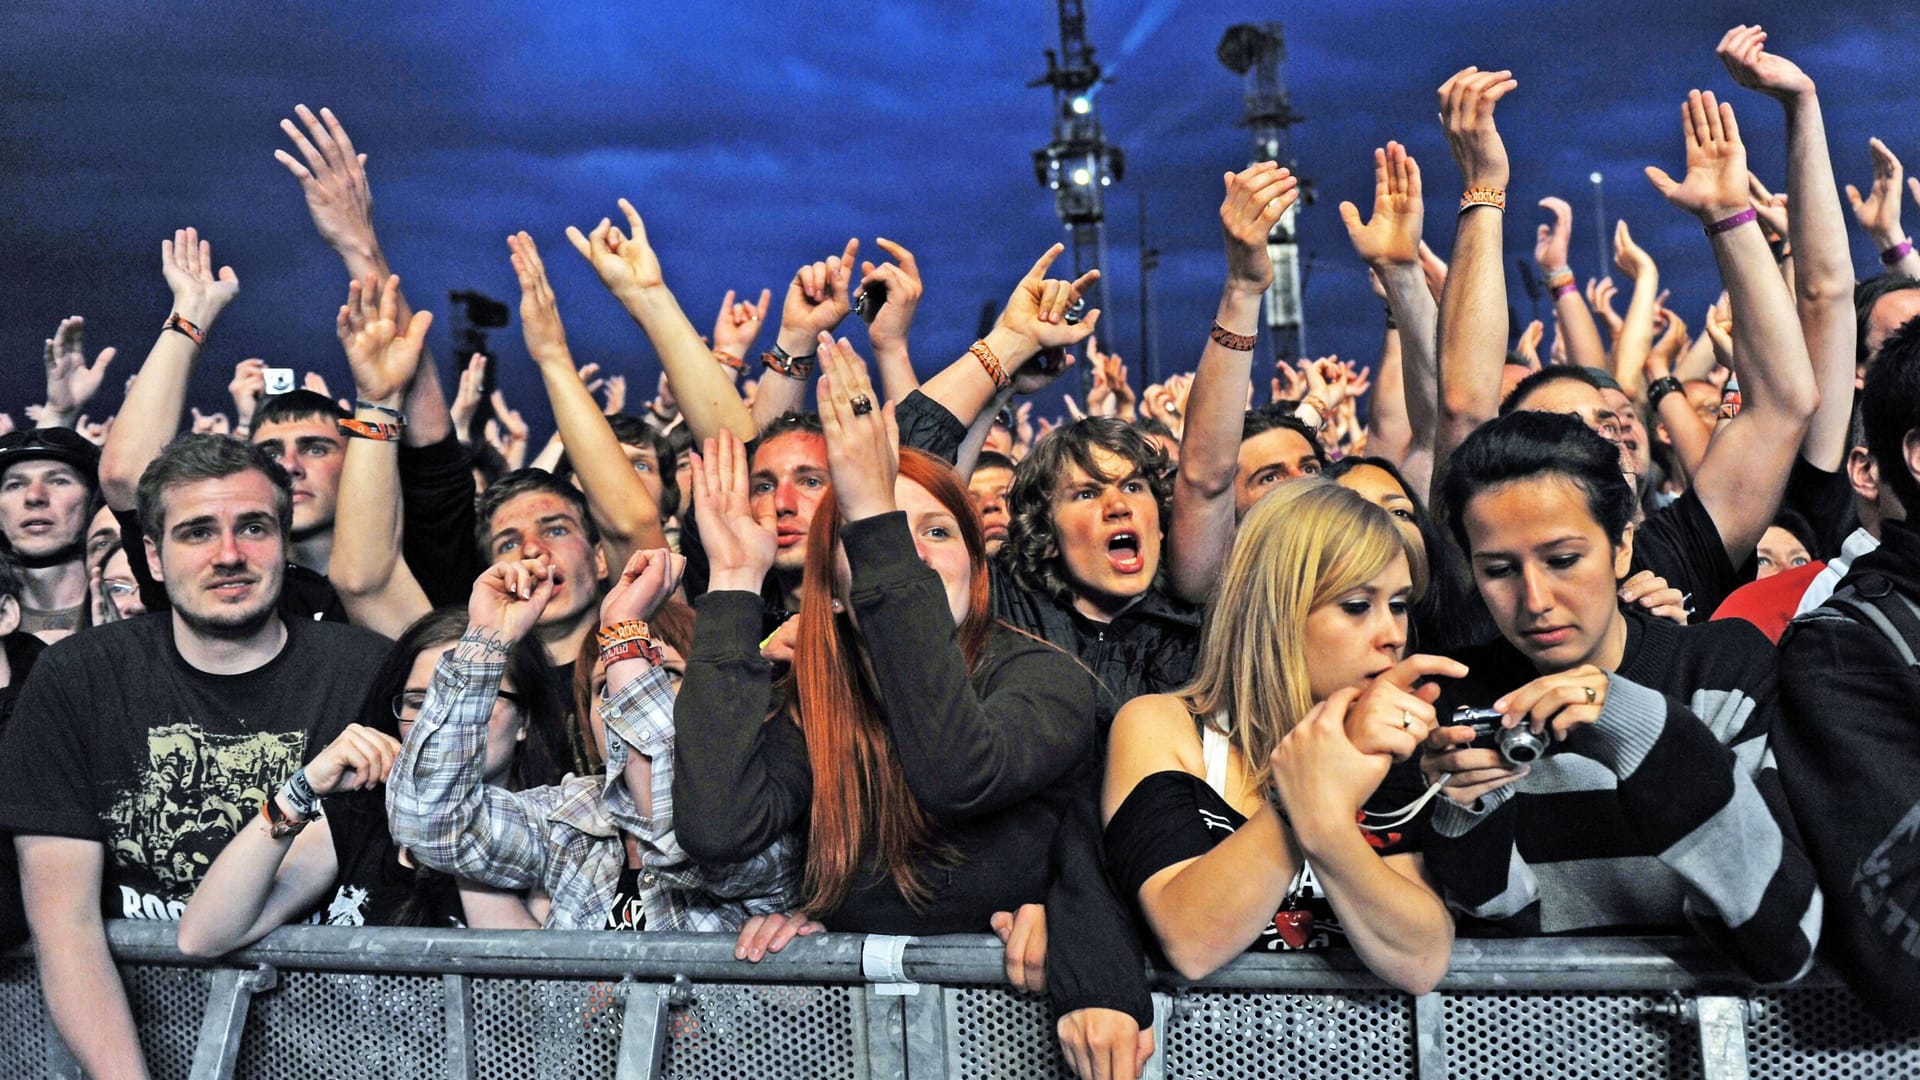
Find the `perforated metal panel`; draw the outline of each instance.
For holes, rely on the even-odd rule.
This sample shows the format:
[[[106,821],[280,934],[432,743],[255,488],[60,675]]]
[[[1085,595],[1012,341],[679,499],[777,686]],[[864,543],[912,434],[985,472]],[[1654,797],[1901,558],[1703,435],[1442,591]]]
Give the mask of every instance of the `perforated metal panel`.
[[[1070,1069],[1059,1051],[1051,1012],[1043,995],[1014,994],[1007,986],[960,986],[946,989],[944,1003],[945,1029],[949,1075],[958,1078],[992,1078],[1015,1077],[1048,1080],[1071,1077]]]
[[[150,1075],[157,1080],[185,1080],[189,1075],[209,994],[212,972],[201,969],[122,965],[120,971]]]
[[[855,1016],[858,1005],[855,991],[849,987],[700,985],[693,988],[691,1003],[674,1006],[669,1013],[670,1041],[665,1056],[663,1076],[686,1080],[864,1080],[866,1073]]]
[[[0,960],[0,1016],[5,1018],[0,1024],[0,1080],[39,1078],[46,1074],[48,1040],[55,1037],[46,1019],[34,959],[28,957]]]
[[[387,1077],[431,1078],[445,1076],[444,985],[439,976],[393,976],[282,971],[276,988],[253,997],[236,1064],[236,1076],[245,1080],[351,1080]]]
[[[1914,1076],[1920,1057],[1920,1033],[1891,1032],[1866,1013],[1848,990],[1837,988],[1767,993],[1750,1001],[1747,1026],[1749,1062],[1753,1080],[1873,1080]]]
[[[1670,998],[1651,995],[1576,995],[1474,994],[1446,997],[1444,1009],[1448,1055],[1448,1075],[1455,1080],[1508,1080],[1515,1077],[1587,1078],[1606,1080],[1628,1076],[1650,1080],[1696,1080],[1701,1076],[1698,1043],[1690,1025],[1672,1013]]]
[[[478,1080],[526,1080],[549,1077],[611,1077],[616,1063],[623,1017],[616,984],[605,982],[511,979],[474,979],[471,984]]]
[[[1389,991],[1318,994],[1276,994],[1191,991],[1176,998],[1165,1051],[1167,1075],[1175,1080],[1250,1080],[1286,1077],[1373,1080],[1413,1075],[1413,1042],[1409,998]]]

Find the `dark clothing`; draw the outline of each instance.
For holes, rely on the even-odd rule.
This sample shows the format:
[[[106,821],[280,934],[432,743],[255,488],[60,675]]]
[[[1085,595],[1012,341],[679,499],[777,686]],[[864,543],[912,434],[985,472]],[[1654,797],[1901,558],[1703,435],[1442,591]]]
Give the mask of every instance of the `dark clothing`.
[[[345,624],[349,621],[344,607],[327,576],[290,562],[286,566],[277,609],[281,617],[290,623],[297,621],[322,621]],[[153,579],[148,565],[140,519],[136,511],[113,510],[113,514],[120,529],[124,548],[147,614],[162,614],[170,612],[171,606],[163,583]],[[471,577],[466,591],[471,592]]]
[[[337,861],[336,888],[319,921],[325,925],[459,927],[466,925],[456,880],[433,870],[402,865],[387,823],[383,790],[343,792],[326,798],[323,805]]]
[[[9,836],[0,835],[0,948],[7,948],[24,942],[30,937],[21,894],[16,852]],[[9,667],[9,683],[0,688],[0,735],[4,734],[19,694],[34,664],[47,646],[32,634],[18,631],[0,640],[0,649],[4,649]]]
[[[1804,517],[1815,533],[1810,554],[1814,560],[1829,560],[1837,555],[1846,539],[1859,525],[1858,510],[1850,480],[1844,467],[1834,472],[1823,471],[1796,454],[1784,495],[1782,508],[1794,510]]]
[[[402,556],[433,607],[466,605],[475,580],[487,567],[476,541],[476,511],[472,456],[452,433],[439,443],[422,447],[401,446],[398,457],[403,527]]]
[[[1756,566],[1750,552],[1745,566],[1735,567],[1729,558],[1720,531],[1695,492],[1691,488],[1672,503],[1649,515],[1633,532],[1633,553],[1630,574],[1649,569],[1686,595],[1691,622],[1706,622],[1731,592],[1741,584],[1754,579]]]
[[[995,626],[977,672],[969,677],[954,638],[953,621],[941,579],[918,559],[902,512],[847,524],[841,534],[852,573],[851,608],[861,626],[893,752],[919,805],[935,820],[936,839],[958,852],[957,862],[921,865],[933,897],[923,910],[911,909],[870,847],[846,902],[817,916],[831,930],[894,934],[981,932],[992,914],[1045,898],[1045,851],[1069,802],[1091,784],[1094,756],[1093,691],[1086,673],[1071,657],[1042,643]],[[772,717],[770,667],[757,650],[762,607],[758,597],[744,592],[710,592],[700,599],[694,649],[675,709],[674,796],[679,842],[701,863],[733,863],[751,857],[782,836],[809,823],[813,779],[805,736],[785,712]]]
[[[1786,705],[1774,744],[1786,793],[1805,830],[1807,848],[1831,904],[1822,949],[1867,1006],[1885,1022],[1910,1030],[1920,1026],[1920,710],[1920,671],[1911,654],[1920,650],[1920,631],[1900,614],[1920,599],[1920,533],[1903,521],[1882,523],[1881,547],[1857,559],[1829,602],[1794,621],[1781,639],[1781,677]],[[1894,628],[1907,653],[1885,631]]]
[[[1778,703],[1772,649],[1758,629],[1736,620],[1684,627],[1628,609],[1626,651],[1610,680],[1600,716],[1532,765],[1529,775],[1465,807],[1444,798],[1435,801],[1425,863],[1451,906],[1511,933],[1637,932],[1691,925],[1755,978],[1768,982],[1797,978],[1811,962],[1822,902],[1766,747]],[[1473,673],[1445,690],[1438,705],[1442,718],[1461,703],[1482,706],[1538,677],[1530,662],[1504,641],[1459,655]]]
[[[308,758],[308,747],[323,745],[360,712],[368,672],[376,670],[388,646],[383,638],[359,629],[288,619],[287,642],[278,655],[252,672],[216,676],[192,668],[175,649],[171,616],[150,614],[88,630],[51,646],[33,669],[0,744],[0,828],[22,835],[51,835],[98,841],[107,847],[103,902],[109,917],[176,918],[212,861],[271,793]]]

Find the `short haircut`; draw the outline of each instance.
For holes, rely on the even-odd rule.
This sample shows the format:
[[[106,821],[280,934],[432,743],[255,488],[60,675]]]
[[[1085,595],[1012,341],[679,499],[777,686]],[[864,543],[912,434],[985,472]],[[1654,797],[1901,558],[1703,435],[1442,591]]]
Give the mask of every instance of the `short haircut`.
[[[589,543],[598,544],[600,533],[591,515],[584,494],[569,483],[542,469],[524,468],[506,474],[477,497],[475,507],[476,542],[483,561],[491,563],[492,517],[508,502],[522,495],[538,493],[552,494],[564,499],[579,518]]]
[[[1821,550],[1818,537],[1811,523],[1803,514],[1789,507],[1782,507],[1776,514],[1771,525],[1782,529],[1792,535],[1813,558],[1818,558]]]
[[[1144,435],[1172,440],[1177,443],[1179,438],[1163,421],[1151,416],[1143,416],[1134,421],[1134,427]]]
[[[1865,365],[1871,358],[1867,352],[1868,327],[1871,311],[1878,301],[1891,294],[1903,290],[1920,288],[1920,279],[1893,273],[1888,273],[1856,283],[1854,291],[1854,303],[1856,311],[1856,365]]]
[[[165,447],[143,472],[137,484],[137,510],[144,535],[158,544],[164,534],[164,495],[168,489],[201,481],[221,479],[251,470],[264,474],[274,487],[276,516],[282,539],[291,534],[293,512],[290,475],[262,448],[216,434],[183,434]]]
[[[1244,414],[1241,438],[1242,443],[1257,436],[1278,429],[1290,430],[1299,435],[1307,442],[1317,460],[1324,469],[1328,463],[1325,451],[1321,444],[1317,433],[1292,414],[1298,403],[1290,402],[1281,402],[1258,409],[1250,410]]]
[[[257,408],[252,421],[252,431],[257,432],[268,424],[320,419],[331,421],[348,418],[352,415],[340,409],[338,403],[310,390],[296,389],[289,392],[265,398]]]
[[[666,431],[664,435],[673,457],[677,460],[679,454],[697,449],[690,427],[684,423],[680,423]]]
[[[1521,409],[1521,403],[1537,389],[1558,381],[1575,381],[1589,386],[1598,391],[1604,387],[1590,370],[1582,367],[1570,365],[1552,365],[1540,369],[1519,382],[1500,404],[1498,415],[1505,416]]]
[[[1881,483],[1888,485],[1909,514],[1920,513],[1920,487],[1908,465],[1903,447],[1908,433],[1920,427],[1920,316],[1901,325],[1885,342],[1866,375],[1865,388],[1859,397],[1868,448],[1880,465]]]
[[[1010,471],[1016,469],[1016,463],[1010,458],[995,451],[981,450],[978,455],[974,468],[976,474],[983,469],[1000,469]]]
[[[1061,559],[1052,517],[1051,497],[1068,464],[1076,465],[1090,476],[1102,476],[1094,457],[1096,447],[1112,453],[1145,478],[1159,506],[1163,529],[1173,484],[1166,454],[1127,422],[1111,417],[1091,417],[1057,428],[1039,440],[1015,470],[1014,480],[1008,494],[1009,536],[1002,553],[1011,553],[1009,567],[1023,587],[1043,592],[1061,604],[1070,604],[1075,593],[1059,566]]]
[[[1620,545],[1634,512],[1635,494],[1621,472],[1619,446],[1590,429],[1578,416],[1521,409],[1483,424],[1465,439],[1448,460],[1441,484],[1441,497],[1451,531],[1462,551],[1472,554],[1463,513],[1473,497],[1485,491],[1535,477],[1556,476],[1581,488],[1587,499],[1589,512],[1613,545]]]
[[[673,516],[679,510],[680,496],[674,465],[674,452],[668,439],[639,419],[625,414],[614,414],[606,418],[617,440],[623,445],[651,448],[654,453],[663,490],[657,515],[663,520]],[[553,476],[568,481],[574,472],[569,455],[563,453],[553,470]]]
[[[770,441],[781,436],[798,433],[824,437],[824,430],[819,415],[811,412],[789,411],[775,418],[760,429],[759,433],[747,447],[749,461],[757,454],[760,448]]]

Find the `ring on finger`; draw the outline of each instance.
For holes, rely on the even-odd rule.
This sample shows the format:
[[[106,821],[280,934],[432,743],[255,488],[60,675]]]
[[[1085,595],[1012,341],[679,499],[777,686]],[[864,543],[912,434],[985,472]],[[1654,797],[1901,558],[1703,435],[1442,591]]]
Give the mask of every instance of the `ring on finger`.
[[[1401,725],[1404,730],[1412,730],[1414,723],[1409,710],[1403,709],[1401,721]]]
[[[1595,704],[1597,700],[1597,693],[1595,689],[1591,687],[1583,687],[1586,697],[1586,703],[1590,706]]]
[[[874,408],[873,400],[866,393],[861,393],[850,399],[849,404],[855,416],[863,416],[872,412]],[[1591,699],[1591,691],[1589,693]]]

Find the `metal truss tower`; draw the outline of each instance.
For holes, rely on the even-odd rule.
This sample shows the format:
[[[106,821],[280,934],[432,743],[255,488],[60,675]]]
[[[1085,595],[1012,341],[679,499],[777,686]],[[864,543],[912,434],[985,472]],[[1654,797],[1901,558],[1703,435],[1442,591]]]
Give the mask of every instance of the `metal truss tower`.
[[[1245,79],[1245,115],[1240,125],[1252,130],[1253,162],[1274,161],[1299,174],[1286,146],[1289,126],[1306,118],[1292,111],[1282,72],[1286,52],[1280,22],[1230,26],[1215,53],[1225,68]],[[1276,359],[1291,359],[1301,356],[1305,339],[1302,265],[1296,231],[1298,210],[1312,202],[1311,185],[1302,177],[1299,199],[1269,231],[1268,251],[1274,272],[1273,284],[1267,295],[1266,324],[1272,332]]]

